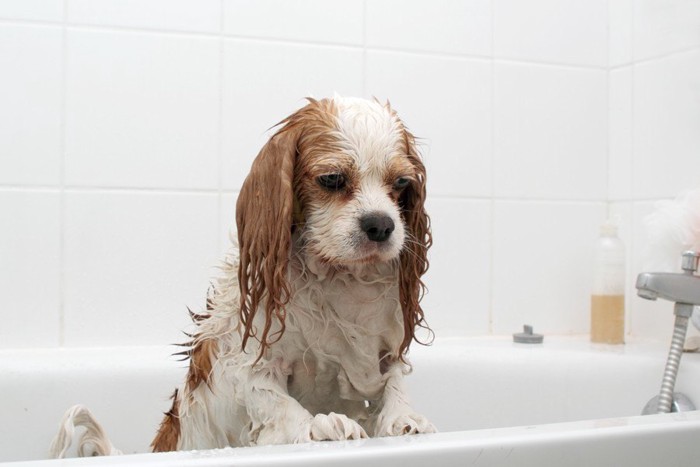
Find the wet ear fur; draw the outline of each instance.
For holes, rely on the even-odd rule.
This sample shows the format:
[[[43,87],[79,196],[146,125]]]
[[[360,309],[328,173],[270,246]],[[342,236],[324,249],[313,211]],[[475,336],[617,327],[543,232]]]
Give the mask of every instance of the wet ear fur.
[[[428,268],[427,252],[432,243],[432,237],[430,227],[430,221],[424,206],[426,195],[426,172],[416,147],[415,137],[411,133],[404,129],[404,137],[408,156],[416,171],[415,181],[404,192],[399,200],[407,232],[407,240],[400,255],[399,285],[400,301],[403,313],[404,329],[404,337],[399,352],[400,357],[404,356],[412,340],[416,339],[415,331],[417,327],[425,328],[432,334],[425,321],[423,311],[420,305],[420,301],[426,290],[421,278]]]
[[[241,295],[240,308],[240,319],[244,328],[242,346],[245,350],[248,339],[252,337],[261,343],[260,357],[270,344],[279,339],[284,331],[286,314],[285,307],[290,297],[290,289],[287,278],[288,261],[294,212],[294,196],[293,183],[297,146],[298,132],[285,126],[268,141],[255,160],[249,174],[245,180],[237,201],[236,216],[240,257],[238,276]],[[260,308],[265,314],[264,326],[260,335],[254,325],[255,316]],[[273,321],[277,321],[282,327],[270,336],[270,332]]]

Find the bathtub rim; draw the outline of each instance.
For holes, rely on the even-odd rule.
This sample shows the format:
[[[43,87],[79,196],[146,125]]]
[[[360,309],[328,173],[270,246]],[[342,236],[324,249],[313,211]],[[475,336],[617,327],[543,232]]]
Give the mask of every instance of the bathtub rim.
[[[138,466],[167,467],[173,466],[221,467],[226,466],[249,467],[265,465],[294,466],[357,465],[365,466],[385,465],[388,457],[399,461],[398,466],[425,465],[425,458],[448,457],[446,465],[451,465],[448,459],[457,460],[465,466],[483,456],[499,462],[492,464],[487,461],[484,465],[512,465],[500,463],[508,459],[518,465],[519,450],[531,454],[532,450],[549,449],[554,445],[566,444],[571,450],[570,455],[575,455],[577,451],[588,451],[599,442],[615,440],[622,452],[610,453],[618,456],[631,454],[623,441],[641,437],[664,443],[666,448],[672,445],[680,432],[689,432],[700,437],[700,410],[690,412],[589,420],[526,426],[474,430],[351,441],[315,442],[303,444],[229,448],[208,450],[129,454],[123,456],[24,461],[0,463],[4,467],[54,467],[71,465],[80,466]],[[656,452],[660,448],[653,443],[643,443],[636,455],[644,455],[646,449]],[[696,459],[689,450],[689,461]]]

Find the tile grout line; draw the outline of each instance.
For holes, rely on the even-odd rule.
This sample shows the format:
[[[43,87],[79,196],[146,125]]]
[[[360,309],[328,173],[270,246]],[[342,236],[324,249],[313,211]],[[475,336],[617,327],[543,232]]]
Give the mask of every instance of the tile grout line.
[[[495,57],[492,50],[491,55],[485,55],[426,50],[384,46],[368,47],[366,43],[366,6],[363,27],[363,42],[359,44],[336,42],[328,42],[268,37],[259,37],[244,35],[227,34],[221,30],[217,32],[182,31],[183,30],[124,26],[75,23],[69,23],[66,19],[63,23],[63,27],[81,30],[103,32],[121,32],[181,36],[229,40],[241,40],[264,43],[303,46],[341,48],[361,51],[365,53],[371,51],[406,54],[448,59],[459,59],[489,61],[496,61],[505,63],[527,65],[535,65],[579,70],[596,71],[607,71],[609,67],[603,66],[550,62],[541,60],[511,57]],[[16,24],[54,26],[60,26],[61,23],[35,20],[6,19],[0,18],[0,24]],[[676,53],[682,53],[698,49],[694,47],[651,58],[646,61],[660,59]],[[493,50],[493,36],[491,40]]]
[[[606,145],[605,144],[606,162],[606,177],[605,210],[606,220],[610,219],[612,206],[610,199],[612,178],[611,177],[611,169],[612,165],[611,160],[612,153],[611,152],[611,115],[612,111],[611,90],[612,83],[611,74],[611,13],[610,0],[606,0],[606,9],[607,13],[606,18],[606,60],[607,64],[606,77],[606,115],[607,123],[605,127]]]
[[[493,3],[491,5],[490,17],[491,33],[490,41],[491,49],[491,88],[490,92],[491,110],[490,114],[491,146],[491,157],[490,164],[491,172],[490,221],[489,270],[489,297],[488,324],[487,335],[493,335],[494,331],[494,316],[495,288],[494,284],[495,270],[495,210],[496,206],[495,199],[495,152],[496,114],[495,110],[496,96],[496,85],[495,36],[495,15]]]
[[[73,185],[65,183],[61,185],[32,185],[0,184],[0,192],[21,191],[59,192],[63,190],[67,193],[92,193],[125,194],[184,195],[216,195],[220,192],[225,195],[237,193],[241,188],[228,188],[215,186],[211,188],[187,188],[148,186],[103,186]],[[512,203],[541,204],[594,204],[607,202],[606,198],[593,198],[589,199],[581,198],[535,197],[501,196],[453,194],[430,193],[430,197],[436,199],[446,199],[460,201],[490,201]],[[666,199],[673,199],[672,195],[660,196],[629,198],[620,198],[612,199],[613,202],[651,202]]]
[[[223,195],[223,160],[224,156],[223,151],[224,126],[223,122],[224,106],[224,85],[225,75],[224,71],[225,59],[225,42],[224,35],[225,19],[224,15],[225,11],[225,0],[220,0],[219,37],[219,64],[218,75],[219,83],[218,96],[219,100],[218,105],[217,154],[217,182],[218,186],[217,205],[217,230],[216,235],[217,255],[223,251],[224,247],[221,236],[224,223],[222,217]]]
[[[372,96],[368,96],[368,90],[367,85],[368,81],[367,74],[368,55],[367,44],[367,0],[363,0],[362,23],[362,66],[363,70],[362,77],[362,94],[365,98],[369,98]]]
[[[635,52],[635,2],[631,2],[631,7],[632,11],[630,16],[632,40],[630,46],[631,50],[632,62],[630,69],[630,81],[629,86],[630,100],[630,133],[629,137],[630,145],[629,151],[630,159],[630,189],[629,193],[632,198],[634,193],[635,177],[634,145],[635,125],[635,71],[637,66],[634,62]],[[637,256],[636,252],[635,231],[635,215],[638,208],[636,201],[631,201],[630,246],[631,258],[626,259],[629,262],[633,261]],[[633,335],[633,330],[635,323],[633,308],[634,301],[627,298],[625,306],[626,326],[625,335]],[[634,265],[629,263],[627,266],[629,271]]]
[[[63,19],[61,39],[61,66],[60,129],[60,144],[59,149],[60,153],[59,172],[59,287],[58,322],[58,347],[64,347],[66,342],[66,282],[65,278],[66,274],[66,178],[67,118],[67,45],[67,2],[63,2]]]

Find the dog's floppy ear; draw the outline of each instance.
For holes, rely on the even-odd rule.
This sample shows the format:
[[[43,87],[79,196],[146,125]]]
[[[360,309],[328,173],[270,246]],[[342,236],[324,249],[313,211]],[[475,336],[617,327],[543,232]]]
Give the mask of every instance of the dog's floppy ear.
[[[290,297],[290,290],[287,278],[288,257],[291,239],[294,197],[293,183],[295,162],[297,155],[298,130],[285,126],[274,135],[261,150],[244,182],[237,201],[236,218],[240,257],[238,273],[240,292],[240,320],[244,327],[242,346],[244,350],[248,339],[252,337],[261,343],[260,357],[270,344],[279,339],[284,331],[285,307]],[[254,319],[259,308],[264,308],[265,317],[264,326],[261,333],[254,327]],[[270,337],[273,319],[282,327]]]
[[[432,237],[430,229],[430,220],[425,210],[424,206],[426,195],[426,171],[416,147],[415,138],[411,133],[404,129],[404,137],[408,157],[415,169],[415,179],[403,192],[399,201],[407,232],[407,240],[400,255],[399,288],[404,324],[404,337],[398,354],[403,356],[407,350],[412,340],[416,338],[415,333],[416,327],[428,328],[420,302],[425,290],[421,277],[427,270],[429,265],[427,257],[427,252],[432,243]]]

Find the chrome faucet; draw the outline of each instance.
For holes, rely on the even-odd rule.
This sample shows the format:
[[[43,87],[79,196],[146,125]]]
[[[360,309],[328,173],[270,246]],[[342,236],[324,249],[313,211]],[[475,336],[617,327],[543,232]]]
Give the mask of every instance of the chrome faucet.
[[[682,265],[683,273],[642,273],[638,275],[636,286],[640,297],[651,300],[660,298],[674,302],[675,325],[671,344],[656,408],[656,413],[668,413],[674,405],[674,387],[682,353],[689,320],[693,312],[694,307],[700,305],[700,276],[695,275],[700,257],[698,253],[691,251],[685,251],[682,257]]]
[[[636,284],[639,296],[647,299],[654,300],[660,298],[674,302],[689,305],[694,306],[700,305],[700,277],[694,274],[698,267],[699,254],[691,251],[686,251],[683,255],[682,265],[683,273],[639,273]]]

